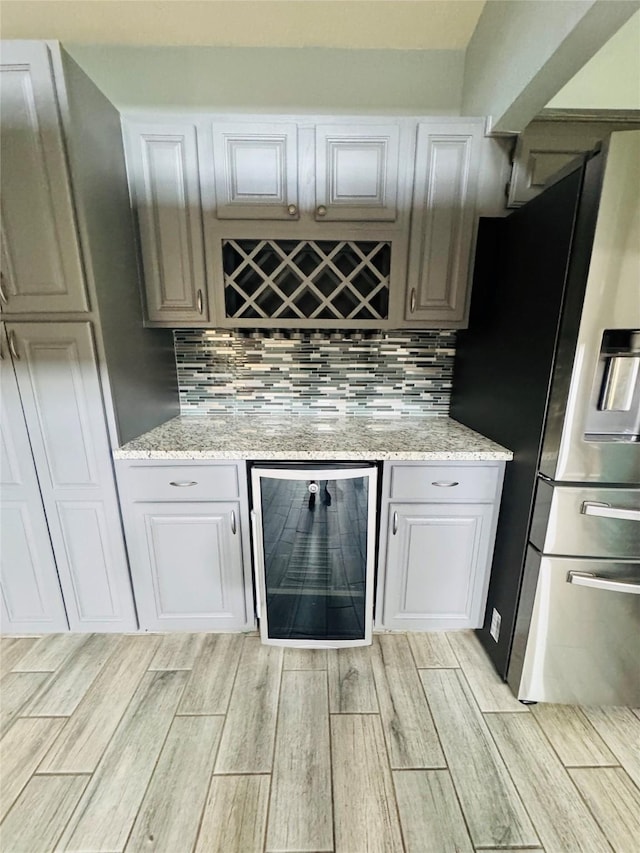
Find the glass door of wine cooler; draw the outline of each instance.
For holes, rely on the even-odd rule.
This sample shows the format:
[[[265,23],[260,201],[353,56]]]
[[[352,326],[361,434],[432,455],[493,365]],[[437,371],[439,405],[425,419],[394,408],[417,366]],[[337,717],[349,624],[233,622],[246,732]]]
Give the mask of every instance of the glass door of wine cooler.
[[[252,514],[258,611],[262,641],[268,644],[315,648],[367,645],[371,643],[373,600],[377,468],[374,464],[269,467],[254,466],[252,470],[253,508]]]

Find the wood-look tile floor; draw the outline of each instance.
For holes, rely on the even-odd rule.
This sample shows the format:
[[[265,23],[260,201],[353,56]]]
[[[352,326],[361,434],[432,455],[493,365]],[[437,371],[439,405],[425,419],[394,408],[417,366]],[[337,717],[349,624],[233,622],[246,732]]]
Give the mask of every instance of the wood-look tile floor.
[[[376,635],[372,647],[335,651],[305,651],[262,646],[256,635],[190,634],[142,635],[56,635],[0,640],[0,850],[4,853],[155,851],[159,853],[253,853],[259,851],[458,853],[541,850],[551,853],[637,853],[640,849],[640,714],[628,709],[519,704],[496,676],[472,633]]]

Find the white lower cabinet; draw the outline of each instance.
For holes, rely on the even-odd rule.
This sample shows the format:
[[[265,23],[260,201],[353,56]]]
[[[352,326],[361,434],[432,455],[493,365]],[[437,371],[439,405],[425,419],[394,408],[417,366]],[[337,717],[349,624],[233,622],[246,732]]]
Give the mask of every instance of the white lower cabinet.
[[[0,410],[0,484],[2,491],[0,518],[0,582],[1,596],[0,627],[1,633],[60,632],[69,629],[45,514],[15,376],[5,341],[1,341],[2,357],[0,364],[2,403]]]
[[[134,589],[141,630],[180,631],[233,631],[254,628],[250,564],[244,565],[244,555],[249,555],[248,526],[248,501],[246,493],[246,474],[242,463],[167,465],[119,460],[117,468]]]
[[[3,406],[7,406],[3,426],[3,453],[17,461],[16,448],[8,446],[17,434],[15,427],[23,413],[27,432],[20,456],[21,470],[6,468],[3,457],[3,525],[10,522],[6,510],[17,511],[4,487],[7,476],[12,492],[18,489],[19,478],[29,492],[28,515],[25,504],[19,516],[25,539],[12,524],[10,535],[2,541],[2,572],[3,610],[7,610],[7,630],[63,630],[67,627],[59,606],[58,596],[61,588],[71,631],[130,631],[137,627],[109,445],[100,381],[90,322],[71,323],[12,323],[7,325],[7,341],[3,341]],[[42,598],[43,618],[33,609],[34,620],[13,616],[20,595],[25,617],[29,610],[24,596],[30,597],[31,607],[36,607],[36,598]],[[4,396],[13,385],[4,381],[14,369],[17,388],[13,401]],[[26,562],[16,564],[17,551]],[[28,568],[36,558],[38,567]]]
[[[377,628],[420,631],[474,628],[482,626],[502,482],[503,463],[455,465],[404,464],[386,465],[383,488],[378,592]]]

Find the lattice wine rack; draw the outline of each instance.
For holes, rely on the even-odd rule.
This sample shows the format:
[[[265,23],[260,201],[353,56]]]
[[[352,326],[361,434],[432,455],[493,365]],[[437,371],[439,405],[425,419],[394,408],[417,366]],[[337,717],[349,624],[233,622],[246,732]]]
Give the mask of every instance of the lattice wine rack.
[[[239,319],[324,320],[385,320],[388,316],[391,242],[227,239],[222,242],[226,317]]]

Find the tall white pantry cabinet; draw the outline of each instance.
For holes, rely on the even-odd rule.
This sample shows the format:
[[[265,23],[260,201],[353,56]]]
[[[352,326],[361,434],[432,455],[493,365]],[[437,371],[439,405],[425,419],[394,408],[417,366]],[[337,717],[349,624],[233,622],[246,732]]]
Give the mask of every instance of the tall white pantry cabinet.
[[[2,496],[0,555],[1,627],[2,632],[103,631],[136,630],[137,624],[110,450],[178,413],[171,333],[143,328],[135,250],[118,111],[55,42],[3,42],[1,74],[2,246],[0,370],[2,379],[0,469]]]

